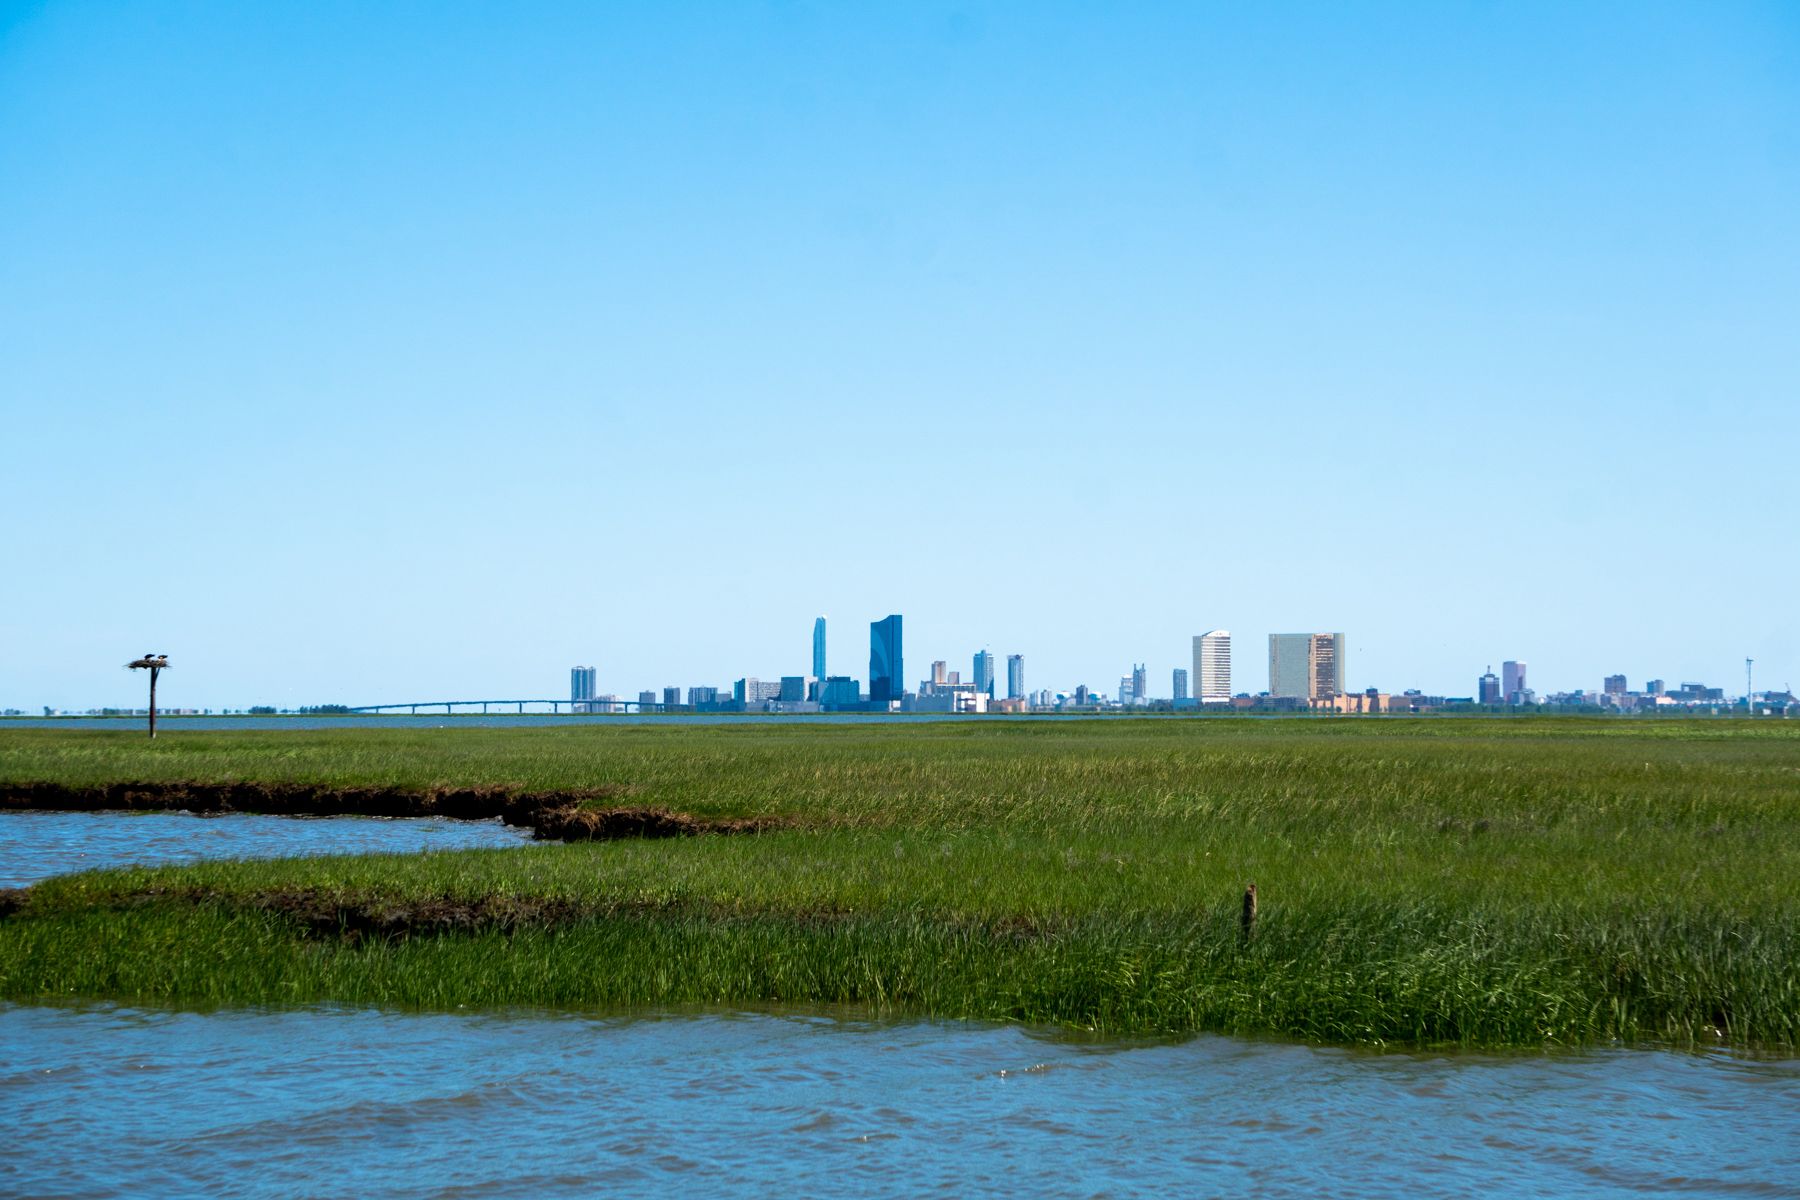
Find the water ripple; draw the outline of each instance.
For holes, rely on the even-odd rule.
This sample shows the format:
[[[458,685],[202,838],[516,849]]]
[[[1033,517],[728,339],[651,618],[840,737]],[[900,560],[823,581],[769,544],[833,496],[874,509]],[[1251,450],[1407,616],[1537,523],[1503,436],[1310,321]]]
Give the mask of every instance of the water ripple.
[[[707,1014],[631,1019],[539,1014],[431,1015],[334,1008],[208,1013],[0,1006],[1,1194],[278,1196],[308,1194],[471,1197],[702,1194],[900,1195],[1008,1190],[1047,1196],[1213,1194],[1380,1196],[1642,1195],[1800,1196],[1800,1063],[1638,1050],[1512,1057],[1374,1054],[1207,1037],[1174,1044],[1076,1042],[1016,1028],[934,1022],[883,1023],[773,1014]]]

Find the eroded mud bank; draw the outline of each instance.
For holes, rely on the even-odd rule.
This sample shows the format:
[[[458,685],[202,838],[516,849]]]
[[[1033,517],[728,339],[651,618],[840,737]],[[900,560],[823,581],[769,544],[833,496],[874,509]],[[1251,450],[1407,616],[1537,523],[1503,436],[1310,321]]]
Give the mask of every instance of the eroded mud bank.
[[[172,781],[168,782],[124,782],[87,786],[42,782],[0,784],[0,810],[81,811],[183,811],[204,814],[241,813],[292,816],[351,816],[493,820],[532,829],[536,838],[566,841],[672,837],[760,832],[783,824],[775,819],[699,817],[662,808],[621,804],[625,789],[529,791],[499,787],[407,789],[382,787],[342,787],[301,783]]]

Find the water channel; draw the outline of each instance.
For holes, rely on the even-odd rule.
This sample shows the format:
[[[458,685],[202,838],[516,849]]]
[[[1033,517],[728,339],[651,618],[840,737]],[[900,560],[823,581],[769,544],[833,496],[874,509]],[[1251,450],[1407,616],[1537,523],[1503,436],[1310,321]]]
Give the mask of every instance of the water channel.
[[[531,839],[531,830],[492,822],[351,817],[288,818],[246,814],[208,816],[163,812],[26,812],[0,812],[0,887],[20,887],[45,877],[79,871],[131,865],[152,866],[221,858],[266,858],[332,854],[396,853],[522,845]]]
[[[1217,1037],[1161,1042],[1096,1041],[1051,1031],[943,1021],[870,1021],[852,1012],[416,1013],[326,1007],[193,1013],[74,1003],[68,1006],[0,1005],[0,1196],[360,1195],[473,1197],[704,1194],[945,1195],[1582,1196],[1800,1196],[1800,1060],[1623,1048],[1509,1055],[1374,1053]],[[70,870],[136,861],[518,844],[519,830],[442,821],[0,813],[0,881],[15,884]]]

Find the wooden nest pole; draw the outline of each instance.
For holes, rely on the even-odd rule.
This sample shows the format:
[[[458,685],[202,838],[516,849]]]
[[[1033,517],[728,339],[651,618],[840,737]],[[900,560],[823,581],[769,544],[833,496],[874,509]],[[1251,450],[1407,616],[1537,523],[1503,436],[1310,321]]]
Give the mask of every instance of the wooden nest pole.
[[[144,669],[149,671],[149,694],[148,725],[149,737],[154,740],[156,733],[156,686],[160,671],[169,667],[167,655],[145,653],[142,657],[127,664],[128,669]]]

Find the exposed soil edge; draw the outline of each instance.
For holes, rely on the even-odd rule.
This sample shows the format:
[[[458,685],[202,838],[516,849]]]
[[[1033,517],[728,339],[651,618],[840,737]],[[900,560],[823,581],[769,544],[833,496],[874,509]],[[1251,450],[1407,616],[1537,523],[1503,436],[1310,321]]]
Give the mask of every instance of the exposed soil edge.
[[[598,805],[624,793],[620,788],[534,792],[497,787],[406,789],[391,787],[336,787],[298,783],[235,782],[211,783],[179,782],[123,782],[82,787],[46,781],[0,784],[0,810],[77,811],[186,811],[211,814],[234,812],[294,816],[433,817],[472,820],[500,819],[509,825],[531,828],[537,838],[568,841],[676,837],[713,833],[755,833],[788,824],[772,818],[704,818],[660,808]]]
[[[511,932],[525,926],[548,927],[577,920],[591,913],[569,899],[490,896],[470,901],[440,898],[405,901],[335,897],[311,889],[295,888],[263,893],[251,901],[257,908],[278,914],[298,924],[308,936],[356,941],[369,939],[398,940],[412,936],[489,931]],[[204,902],[212,897],[196,896],[195,901]]]
[[[151,886],[98,901],[99,908],[123,909],[172,904],[215,906],[228,911],[254,911],[273,914],[292,922],[305,937],[353,942],[372,940],[398,941],[417,936],[495,932],[510,934],[527,929],[550,930],[586,921],[652,918],[667,915],[692,917],[723,925],[749,921],[776,920],[810,928],[858,920],[855,909],[819,905],[799,910],[751,910],[714,901],[684,899],[598,898],[488,894],[474,897],[440,896],[403,897],[329,887],[294,885],[235,892],[200,886]],[[1067,929],[1058,923],[1020,917],[980,918],[945,916],[938,923],[948,930],[1013,943],[1039,942]],[[16,910],[30,901],[31,889],[11,889]],[[0,890],[0,903],[10,898]]]

